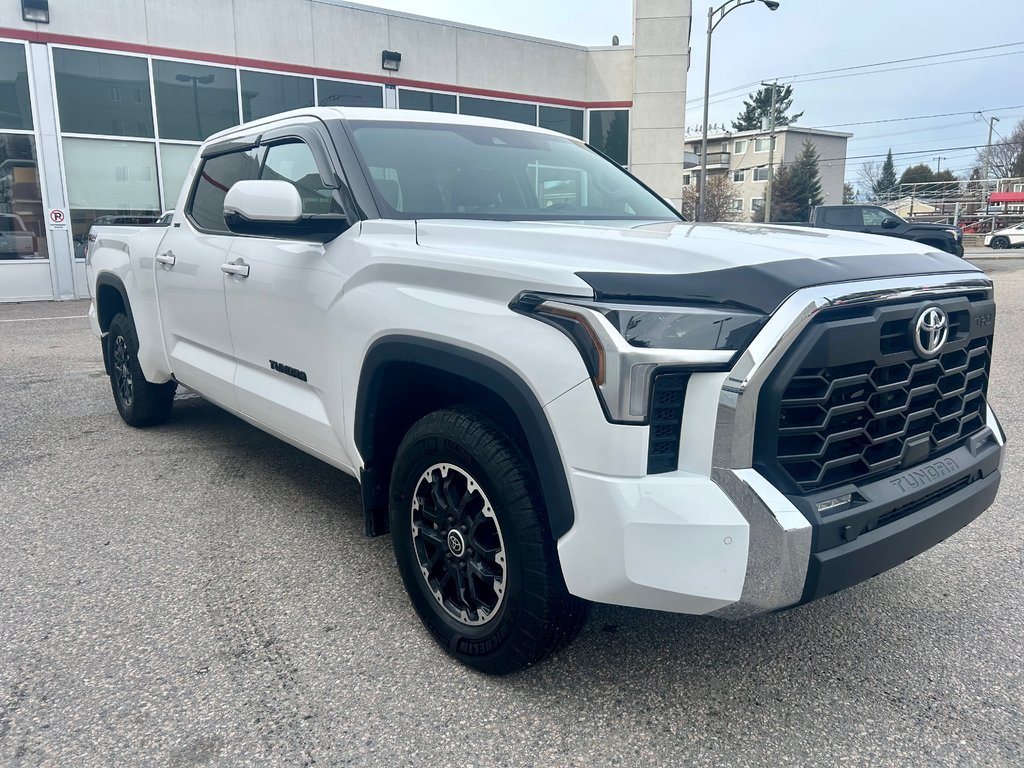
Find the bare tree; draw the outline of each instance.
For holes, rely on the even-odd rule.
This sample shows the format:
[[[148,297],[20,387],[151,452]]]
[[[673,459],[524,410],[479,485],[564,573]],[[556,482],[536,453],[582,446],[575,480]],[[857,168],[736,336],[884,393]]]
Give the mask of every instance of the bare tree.
[[[708,176],[705,203],[705,220],[711,222],[728,222],[740,220],[743,216],[742,204],[739,210],[734,208],[734,200],[742,200],[738,185],[729,180],[729,173],[720,173]],[[698,201],[698,188],[694,185],[683,186],[682,195],[681,211],[687,219],[695,221]]]
[[[877,186],[882,173],[882,161],[868,161],[863,163],[857,173],[857,177],[860,188],[870,194]]]
[[[1024,118],[1016,123],[1011,132],[1005,137],[1001,137],[992,143],[989,167],[990,176],[996,178],[1014,178],[1024,175]],[[987,147],[983,147],[978,152],[976,163],[979,167],[984,168]]]

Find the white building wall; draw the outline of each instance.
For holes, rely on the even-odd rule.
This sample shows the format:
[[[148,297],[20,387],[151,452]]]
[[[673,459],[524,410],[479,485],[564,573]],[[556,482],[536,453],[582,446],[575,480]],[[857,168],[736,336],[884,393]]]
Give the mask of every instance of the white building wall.
[[[634,48],[633,103],[631,122],[630,168],[642,180],[669,200],[678,208],[681,204],[685,131],[686,78],[688,65],[688,50],[679,46],[679,40],[688,40],[691,4],[688,0],[634,0]]]

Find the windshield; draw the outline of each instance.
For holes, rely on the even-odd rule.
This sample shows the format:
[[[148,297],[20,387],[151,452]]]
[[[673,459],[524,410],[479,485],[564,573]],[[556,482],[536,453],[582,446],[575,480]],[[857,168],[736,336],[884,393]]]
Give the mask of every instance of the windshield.
[[[677,219],[681,216],[613,163],[575,140],[511,128],[467,125],[355,121],[351,123],[355,145],[371,181],[381,214],[388,218],[459,218],[513,220]]]

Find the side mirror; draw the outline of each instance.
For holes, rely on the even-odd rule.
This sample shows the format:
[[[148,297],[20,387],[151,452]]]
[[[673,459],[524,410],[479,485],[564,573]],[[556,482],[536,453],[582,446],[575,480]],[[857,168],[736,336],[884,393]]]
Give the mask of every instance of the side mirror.
[[[229,230],[235,234],[319,242],[329,241],[346,230],[350,225],[346,216],[337,214],[303,214],[303,201],[297,189],[291,182],[276,180],[243,180],[234,183],[225,196],[223,206],[224,219]]]
[[[890,229],[895,228],[899,226],[901,222],[897,219],[893,218],[889,218],[882,221],[881,226],[885,229]]]

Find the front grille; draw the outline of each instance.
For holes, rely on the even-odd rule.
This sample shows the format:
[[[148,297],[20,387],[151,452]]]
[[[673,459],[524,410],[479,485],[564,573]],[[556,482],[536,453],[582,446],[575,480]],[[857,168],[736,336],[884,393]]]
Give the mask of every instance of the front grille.
[[[788,491],[806,494],[854,482],[860,482],[919,462],[953,447],[985,425],[987,389],[991,355],[991,324],[972,323],[972,315],[991,317],[994,310],[991,300],[970,302],[965,298],[944,301],[951,322],[949,339],[943,353],[931,360],[922,359],[913,352],[909,328],[914,317],[928,302],[908,306],[879,308],[858,316],[822,320],[798,341],[769,392],[767,410],[759,420],[759,434],[759,462],[781,476]],[[980,326],[972,338],[972,326]]]

